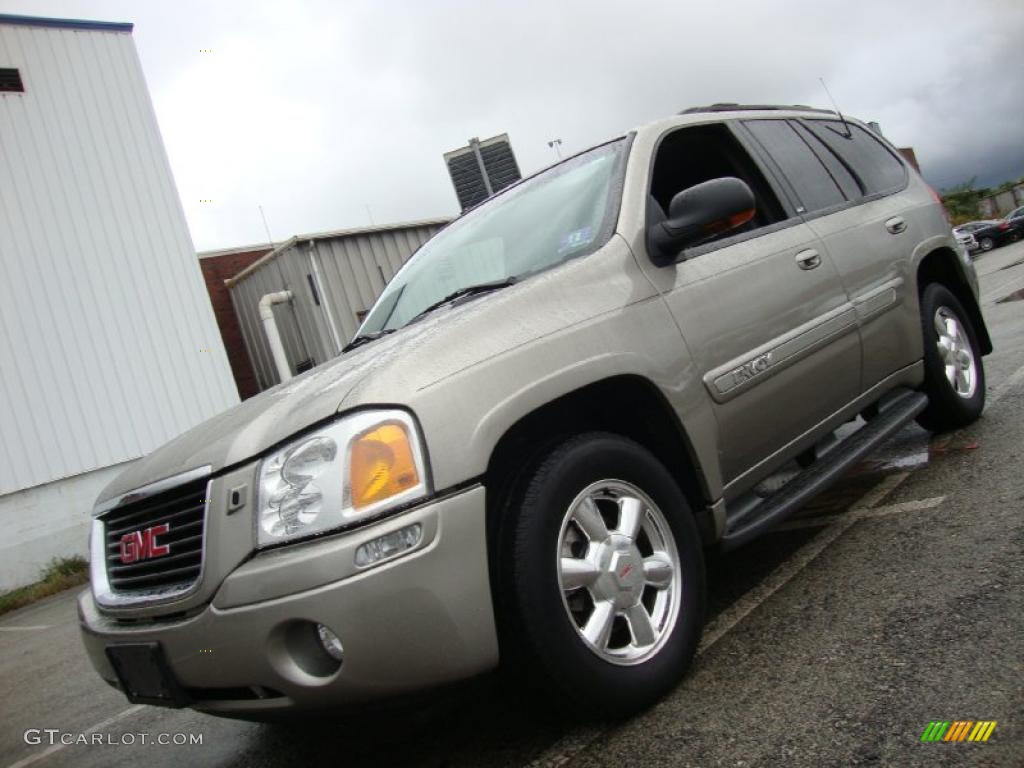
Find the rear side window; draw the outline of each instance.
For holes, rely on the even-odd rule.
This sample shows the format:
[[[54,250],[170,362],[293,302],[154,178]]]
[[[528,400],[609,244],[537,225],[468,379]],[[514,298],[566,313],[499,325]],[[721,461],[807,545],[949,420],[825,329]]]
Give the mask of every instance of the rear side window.
[[[839,158],[824,144],[804,126],[798,123],[791,122],[791,124],[812,149],[827,169],[829,173],[840,187],[846,197],[850,200],[855,200],[863,196],[864,192],[858,181]]]
[[[803,209],[798,212],[812,212],[840,205],[847,201],[838,185],[826,168],[804,140],[786,120],[751,120],[744,123],[779,168],[799,199]]]
[[[898,158],[875,137],[859,126],[834,120],[808,120],[804,123],[852,169],[859,178],[867,195],[892,192],[902,188],[906,180],[906,170]]]

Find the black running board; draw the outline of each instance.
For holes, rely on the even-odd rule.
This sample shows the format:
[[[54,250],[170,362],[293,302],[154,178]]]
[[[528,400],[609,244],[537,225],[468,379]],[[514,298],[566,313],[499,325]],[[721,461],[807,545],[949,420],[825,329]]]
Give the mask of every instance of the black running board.
[[[736,522],[737,526],[734,530],[726,522],[726,531],[719,544],[724,551],[730,551],[752,540],[777,524],[837,480],[851,467],[924,410],[928,403],[927,396],[919,392],[904,390],[891,397],[877,416],[781,488]]]

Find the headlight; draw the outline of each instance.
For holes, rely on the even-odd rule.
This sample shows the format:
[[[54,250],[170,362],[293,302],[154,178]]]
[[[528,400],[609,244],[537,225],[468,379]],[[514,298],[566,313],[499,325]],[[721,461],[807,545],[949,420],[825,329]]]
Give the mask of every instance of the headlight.
[[[343,418],[299,438],[264,459],[260,468],[257,545],[264,546],[337,529],[425,496],[428,491],[427,473],[422,445],[415,423],[409,414],[396,410],[362,412]]]

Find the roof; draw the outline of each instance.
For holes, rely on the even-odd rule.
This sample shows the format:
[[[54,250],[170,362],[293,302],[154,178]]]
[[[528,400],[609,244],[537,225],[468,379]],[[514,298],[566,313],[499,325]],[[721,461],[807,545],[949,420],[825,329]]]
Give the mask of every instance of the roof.
[[[7,14],[0,14],[0,24],[6,24],[24,26],[34,26],[69,29],[122,32],[132,32],[134,24],[130,23],[44,17],[39,17]]]
[[[232,277],[224,281],[229,288],[268,262],[272,260],[298,242],[313,241],[368,234],[431,226],[442,226],[450,223],[451,219],[447,218],[440,218],[405,222],[367,227],[345,229],[316,233],[296,235],[283,242],[278,244],[269,252]],[[206,255],[215,255],[214,252],[206,252]]]
[[[361,227],[295,235],[291,240],[298,241],[327,239],[346,236],[370,234],[377,232],[382,232],[428,226],[449,224],[452,218],[433,218],[435,219],[418,220],[365,227]]]
[[[197,257],[201,260],[203,259],[257,251],[269,251],[274,249],[281,245],[281,242],[270,243],[264,242],[255,244],[202,251],[197,252]]]
[[[683,110],[678,114],[683,115],[701,113],[707,113],[751,111],[794,111],[833,114],[838,114],[831,110],[819,109],[804,105],[779,105],[757,104],[752,105],[735,103],[716,103],[711,105],[691,107]]]

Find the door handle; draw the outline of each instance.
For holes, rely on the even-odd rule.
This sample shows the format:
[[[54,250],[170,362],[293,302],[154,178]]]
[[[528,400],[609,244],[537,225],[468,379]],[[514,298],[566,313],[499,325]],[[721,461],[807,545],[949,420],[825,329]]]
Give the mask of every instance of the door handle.
[[[901,217],[897,216],[889,219],[885,223],[886,229],[892,234],[899,234],[906,230],[907,226],[905,220]]]
[[[796,255],[795,260],[800,269],[805,270],[811,270],[821,265],[821,256],[815,249],[809,249],[800,252]]]

